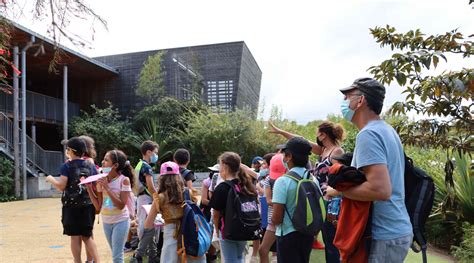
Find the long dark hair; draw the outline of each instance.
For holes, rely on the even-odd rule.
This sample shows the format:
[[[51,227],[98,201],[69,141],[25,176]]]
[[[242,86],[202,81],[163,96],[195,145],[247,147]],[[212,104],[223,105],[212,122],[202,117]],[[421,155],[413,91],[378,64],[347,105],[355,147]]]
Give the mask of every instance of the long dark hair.
[[[131,165],[127,158],[127,156],[123,151],[119,150],[112,150],[107,152],[113,164],[118,163],[117,172],[129,178],[132,190],[135,185],[134,174],[134,170]]]
[[[318,126],[318,130],[319,132],[327,134],[331,141],[336,144],[339,145],[345,137],[345,132],[343,127],[339,124],[334,123],[330,121],[324,121]]]
[[[165,175],[160,175],[159,180],[159,184],[158,193],[166,193],[168,197],[169,203],[175,204],[179,204],[183,203],[184,199],[183,196],[184,188],[184,184],[181,175],[169,174],[163,174]]]
[[[219,156],[219,161],[226,164],[232,174],[237,174],[238,181],[242,192],[248,195],[257,195],[256,189],[254,184],[252,183],[252,179],[250,175],[246,174],[241,167],[241,160],[240,156],[236,153],[232,152],[225,152]]]

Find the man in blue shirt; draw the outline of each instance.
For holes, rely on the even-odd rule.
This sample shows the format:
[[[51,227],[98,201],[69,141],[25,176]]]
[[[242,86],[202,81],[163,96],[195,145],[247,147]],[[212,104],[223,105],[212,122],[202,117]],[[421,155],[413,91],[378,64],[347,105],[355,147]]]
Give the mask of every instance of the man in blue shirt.
[[[344,100],[341,105],[342,114],[344,118],[356,125],[359,130],[356,140],[355,149],[353,156],[352,166],[362,170],[366,176],[367,181],[342,193],[345,198],[362,201],[373,201],[372,235],[373,239],[369,256],[369,262],[403,262],[411,245],[413,236],[411,223],[405,206],[404,185],[404,154],[402,145],[399,137],[395,130],[380,117],[385,95],[385,87],[372,78],[362,78],[354,81],[353,85],[340,90],[344,95]]]
[[[280,176],[274,184],[272,201],[273,207],[272,223],[276,225],[277,247],[277,254],[278,262],[284,262],[305,263],[309,262],[314,236],[309,236],[297,231],[293,225],[290,216],[294,213],[296,206],[296,200],[297,182],[292,179],[285,176]],[[292,137],[286,144],[282,150],[284,155],[283,160],[288,170],[295,172],[303,178],[308,178],[309,174],[305,168],[308,162],[309,155],[311,154],[312,146],[307,140],[301,137]]]

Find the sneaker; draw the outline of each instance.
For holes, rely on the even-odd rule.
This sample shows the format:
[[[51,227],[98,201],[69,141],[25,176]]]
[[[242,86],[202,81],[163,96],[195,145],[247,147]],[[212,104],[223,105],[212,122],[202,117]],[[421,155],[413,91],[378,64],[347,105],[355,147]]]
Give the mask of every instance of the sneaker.
[[[313,250],[314,249],[318,249],[321,250],[325,248],[325,247],[320,241],[316,240],[315,240],[312,245]]]
[[[140,255],[134,254],[130,259],[130,263],[142,263],[143,261],[142,257]]]
[[[250,262],[251,263],[259,263],[259,258],[256,256],[252,256]]]

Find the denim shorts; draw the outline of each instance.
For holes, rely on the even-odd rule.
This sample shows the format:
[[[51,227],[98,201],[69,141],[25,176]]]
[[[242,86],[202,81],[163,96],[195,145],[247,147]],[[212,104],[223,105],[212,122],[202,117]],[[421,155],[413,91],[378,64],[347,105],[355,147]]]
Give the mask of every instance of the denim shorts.
[[[369,257],[369,263],[402,263],[407,255],[409,249],[412,243],[413,238],[413,234],[409,234],[409,235],[399,238],[391,240],[371,240],[371,247]]]

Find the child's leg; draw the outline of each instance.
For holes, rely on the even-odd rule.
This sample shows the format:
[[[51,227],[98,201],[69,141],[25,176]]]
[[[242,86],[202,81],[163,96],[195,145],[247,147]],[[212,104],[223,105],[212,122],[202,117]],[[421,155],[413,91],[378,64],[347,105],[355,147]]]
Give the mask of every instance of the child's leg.
[[[128,220],[120,222],[113,224],[112,238],[111,247],[112,245],[112,250],[113,262],[116,263],[120,263],[124,262],[124,253],[123,248],[125,244],[130,224]]]
[[[146,218],[143,225],[144,229],[137,249],[136,251],[136,255],[140,256],[144,256],[146,252],[147,249],[152,242],[153,244],[153,239],[155,235],[154,221],[158,213],[158,212],[156,208],[155,201],[154,200],[149,213],[149,214]]]
[[[71,236],[71,242],[70,246],[72,254],[74,259],[74,263],[82,263],[81,256],[81,236]]]
[[[260,240],[253,240],[252,249],[252,257],[256,257],[257,256],[260,245]]]
[[[94,263],[98,263],[100,262],[97,247],[94,239],[90,237],[82,236],[81,238],[85,245],[87,250],[89,250],[89,251],[91,255],[94,260]]]
[[[85,246],[86,254],[86,258],[88,262],[90,262],[94,260],[94,257],[93,259],[92,255],[89,250],[87,246]],[[93,238],[93,236],[90,237]]]
[[[263,263],[268,263],[269,261],[269,257],[268,257],[270,249],[275,241],[276,239],[275,233],[273,230],[272,232],[273,228],[271,225],[267,225],[267,229],[265,232],[263,240],[259,250],[260,258],[260,262]]]

